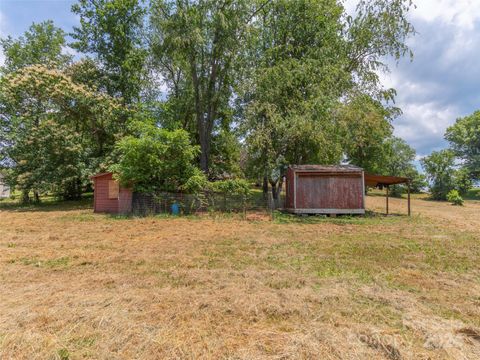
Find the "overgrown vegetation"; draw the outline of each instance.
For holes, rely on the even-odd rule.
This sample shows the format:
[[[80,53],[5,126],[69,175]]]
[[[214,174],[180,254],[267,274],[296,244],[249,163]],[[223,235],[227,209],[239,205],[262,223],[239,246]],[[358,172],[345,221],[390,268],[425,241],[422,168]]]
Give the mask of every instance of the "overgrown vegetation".
[[[81,22],[71,31],[72,43],[68,44],[65,32],[49,21],[34,25],[21,37],[3,39],[1,43],[6,59],[1,71],[0,112],[0,166],[8,170],[8,183],[22,191],[25,202],[50,192],[65,199],[77,198],[90,187],[89,175],[112,168],[123,183],[131,184],[141,191],[183,191],[204,173],[205,181],[247,179],[264,182],[264,191],[271,189],[274,198],[278,198],[286,165],[312,163],[336,164],[345,158],[369,171],[390,172],[388,165],[397,161],[389,156],[379,157],[392,138],[391,121],[401,112],[393,106],[394,89],[384,89],[377,72],[388,70],[384,59],[411,56],[405,41],[415,32],[406,17],[412,5],[408,0],[359,1],[355,17],[348,16],[341,1],[333,0],[272,1],[245,0],[222,3],[217,1],[124,0],[80,1],[71,8]],[[393,175],[412,173],[411,157],[406,157],[404,166]],[[80,54],[74,58],[64,55],[63,49],[70,46]],[[215,186],[224,191],[222,183]]]
[[[199,174],[194,164],[195,158],[198,153],[198,148],[190,144],[190,140],[186,131],[180,129],[171,131],[157,127],[154,123],[143,122],[134,122],[130,129],[132,135],[126,136],[117,143],[114,155],[118,160],[110,168],[118,177],[123,186],[133,186],[136,191],[144,192],[167,191],[175,191],[183,187],[190,177]]]
[[[446,199],[454,205],[462,206],[464,203],[464,201],[457,190],[452,190],[447,194]]]

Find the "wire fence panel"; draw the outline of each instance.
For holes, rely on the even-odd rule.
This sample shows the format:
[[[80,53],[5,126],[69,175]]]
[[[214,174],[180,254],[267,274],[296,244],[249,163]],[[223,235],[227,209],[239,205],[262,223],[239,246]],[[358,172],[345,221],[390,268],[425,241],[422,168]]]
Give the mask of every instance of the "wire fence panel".
[[[270,213],[277,209],[283,208],[285,201],[284,195],[274,200],[269,192],[268,197],[262,194],[250,196],[240,195],[228,195],[220,193],[211,193],[189,194],[165,192],[153,193],[144,193],[134,192],[132,200],[132,213],[136,216],[145,216],[157,214],[175,214],[175,213],[187,215],[209,212],[241,213],[254,212],[261,212]]]

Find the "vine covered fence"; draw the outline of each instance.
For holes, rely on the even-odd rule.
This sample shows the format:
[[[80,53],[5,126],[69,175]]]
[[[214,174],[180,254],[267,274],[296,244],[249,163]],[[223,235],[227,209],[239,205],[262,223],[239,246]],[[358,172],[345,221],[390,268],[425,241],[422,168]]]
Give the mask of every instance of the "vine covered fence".
[[[285,198],[282,194],[278,199],[273,199],[270,192],[266,197],[262,194],[244,195],[228,195],[220,193],[212,193],[190,194],[166,192],[152,193],[144,193],[134,192],[132,202],[132,214],[136,216],[145,216],[159,214],[174,214],[191,215],[210,212],[235,213],[272,213],[274,210],[284,208]]]

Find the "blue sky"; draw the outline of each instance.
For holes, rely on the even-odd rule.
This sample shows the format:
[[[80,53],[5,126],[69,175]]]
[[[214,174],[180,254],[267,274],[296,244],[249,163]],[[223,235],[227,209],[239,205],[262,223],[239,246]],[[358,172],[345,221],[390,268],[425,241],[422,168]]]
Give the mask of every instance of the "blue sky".
[[[403,60],[397,65],[393,64],[390,74],[381,75],[385,86],[397,88],[398,94],[396,105],[403,110],[404,114],[394,122],[395,134],[403,138],[417,150],[418,157],[427,155],[432,151],[448,146],[443,139],[445,129],[455,122],[456,118],[470,114],[480,108],[480,0],[416,0],[417,8],[411,12],[410,19],[419,34],[408,42],[416,55],[413,61]],[[34,22],[51,19],[68,33],[78,22],[78,18],[70,12],[71,5],[76,1],[62,0],[0,0],[0,36],[19,36]],[[351,9],[357,0],[346,0],[346,6]],[[0,53],[0,62],[4,59]]]

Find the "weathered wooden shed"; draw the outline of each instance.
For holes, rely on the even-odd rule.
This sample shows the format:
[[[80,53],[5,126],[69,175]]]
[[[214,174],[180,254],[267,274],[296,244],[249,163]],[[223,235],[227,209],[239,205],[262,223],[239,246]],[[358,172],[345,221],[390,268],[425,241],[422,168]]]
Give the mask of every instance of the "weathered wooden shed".
[[[119,186],[118,181],[114,180],[111,172],[107,173],[102,173],[92,176],[91,178],[94,184],[94,212],[117,214],[129,214],[132,210],[132,189]]]
[[[298,214],[365,214],[365,190],[364,173],[363,169],[355,166],[347,165],[326,166],[324,165],[297,165],[288,167],[286,175],[286,211]]]

